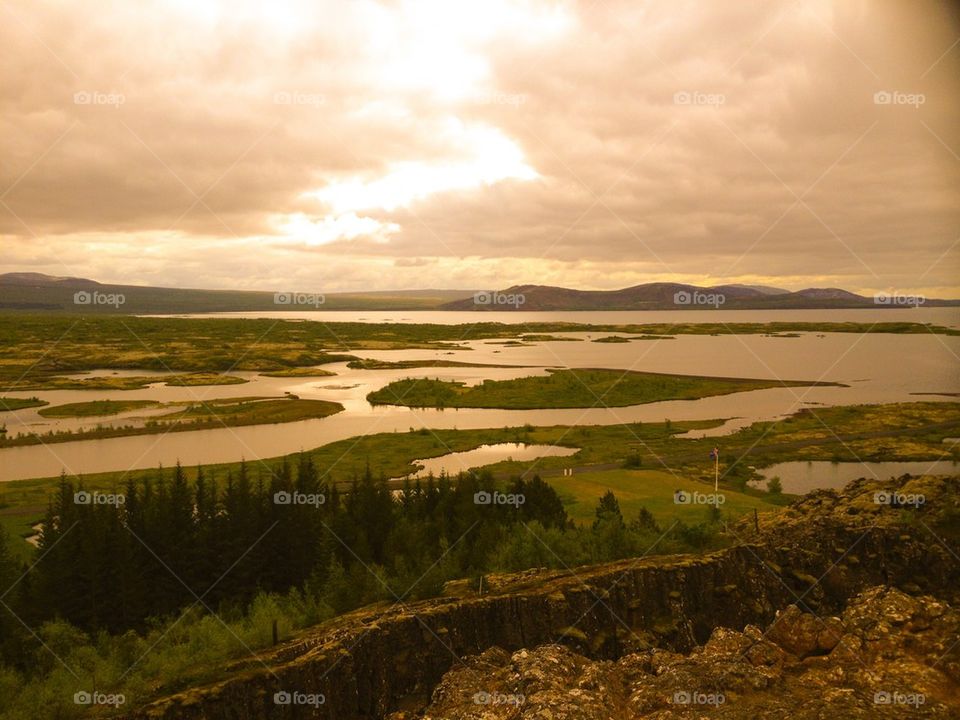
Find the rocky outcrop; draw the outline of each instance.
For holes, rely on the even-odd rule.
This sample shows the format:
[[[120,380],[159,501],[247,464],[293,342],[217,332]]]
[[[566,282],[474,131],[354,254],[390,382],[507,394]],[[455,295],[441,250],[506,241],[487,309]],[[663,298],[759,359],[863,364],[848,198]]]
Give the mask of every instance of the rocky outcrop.
[[[752,624],[739,631],[717,627],[705,645],[686,655],[655,649],[629,654],[616,661],[595,661],[557,644],[509,653],[497,647],[465,660],[446,674],[423,713],[395,712],[388,720],[503,720],[543,718],[554,720],[634,720],[658,718],[724,718],[728,719],[789,718],[796,720],[828,718],[960,718],[960,661],[945,654],[960,637],[960,612],[929,596],[912,597],[896,589],[876,587],[857,596],[840,617],[821,617],[790,606],[764,631]]]
[[[655,678],[669,671],[704,655],[696,647],[742,646],[759,660],[743,678],[751,683],[794,661],[814,665],[824,657],[864,651],[842,624],[817,618],[844,617],[850,598],[875,585],[945,600],[960,586],[960,564],[934,529],[957,510],[956,479],[906,478],[886,482],[855,481],[842,493],[823,491],[809,495],[775,516],[728,527],[733,547],[706,555],[643,558],[565,572],[546,571],[491,579],[491,593],[367,608],[328,622],[261,656],[225,670],[226,680],[165,698],[128,715],[137,718],[240,718],[381,718],[399,710],[414,712],[431,702],[431,693],[448,671],[476,655],[497,667],[513,664],[510,653],[543,645],[567,647],[564,681],[585,674],[602,685],[607,666],[586,661],[664,662],[662,672],[649,665]],[[901,499],[922,495],[926,502],[902,507],[877,501],[876,493],[896,494]],[[773,623],[772,636],[760,644],[756,629]],[[733,663],[736,675],[747,666]],[[635,712],[648,712],[641,702]],[[432,703],[445,702],[434,693]]]

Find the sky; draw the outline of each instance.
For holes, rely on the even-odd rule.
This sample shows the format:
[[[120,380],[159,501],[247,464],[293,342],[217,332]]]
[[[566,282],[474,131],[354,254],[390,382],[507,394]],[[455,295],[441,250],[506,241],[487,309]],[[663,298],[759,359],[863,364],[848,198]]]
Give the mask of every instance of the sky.
[[[657,281],[766,284],[790,289],[830,287],[960,298],[960,11],[955,3],[920,0],[648,0],[523,1],[191,0],[125,3],[4,0],[0,10],[0,272],[29,271],[129,284],[263,290],[282,288],[321,292],[430,288],[499,288],[530,283],[604,290]]]

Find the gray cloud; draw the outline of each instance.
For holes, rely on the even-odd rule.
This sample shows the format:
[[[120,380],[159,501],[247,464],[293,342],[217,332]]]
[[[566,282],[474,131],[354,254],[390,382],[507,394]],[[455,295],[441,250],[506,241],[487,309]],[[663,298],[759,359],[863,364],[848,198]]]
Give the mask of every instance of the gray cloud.
[[[778,0],[754,4],[670,1],[464,6],[436,3],[225,4],[218,13],[193,4],[67,7],[22,1],[4,7],[0,139],[0,231],[5,269],[33,269],[117,281],[261,288],[299,286],[337,289],[500,286],[521,281],[610,288],[657,279],[757,281],[789,286],[840,285],[861,290],[900,288],[958,297],[960,190],[960,52],[957,15],[944,3],[825,0],[799,4]],[[404,203],[363,203],[374,194]],[[341,209],[321,198],[340,197]]]

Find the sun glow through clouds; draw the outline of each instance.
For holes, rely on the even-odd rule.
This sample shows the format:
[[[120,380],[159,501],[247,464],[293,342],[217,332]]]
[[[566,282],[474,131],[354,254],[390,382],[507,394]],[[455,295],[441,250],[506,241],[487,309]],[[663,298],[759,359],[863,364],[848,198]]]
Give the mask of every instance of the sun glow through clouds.
[[[454,190],[470,190],[509,179],[532,181],[540,175],[527,164],[520,148],[497,129],[477,126],[465,128],[456,120],[451,124],[457,128],[458,142],[469,152],[467,157],[446,162],[430,163],[415,161],[395,163],[385,175],[371,179],[355,177],[333,180],[324,188],[307,194],[328,206],[336,213],[366,209],[394,210],[434,194]]]

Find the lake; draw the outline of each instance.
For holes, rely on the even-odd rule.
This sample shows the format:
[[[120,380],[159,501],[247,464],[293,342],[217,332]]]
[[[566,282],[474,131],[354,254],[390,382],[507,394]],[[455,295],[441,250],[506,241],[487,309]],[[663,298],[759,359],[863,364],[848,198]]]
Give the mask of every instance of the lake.
[[[387,360],[436,359],[529,366],[501,368],[462,367],[389,370],[354,370],[341,363],[323,366],[337,373],[335,377],[269,378],[250,372],[232,372],[251,381],[246,384],[187,388],[156,385],[136,391],[58,391],[7,393],[13,397],[39,396],[53,404],[109,399],[146,399],[171,402],[292,393],[304,398],[342,402],[346,411],[327,418],[276,425],[249,426],[8,448],[0,450],[0,481],[57,475],[63,470],[73,474],[171,465],[177,461],[190,464],[269,458],[368,433],[401,432],[424,427],[469,429],[508,426],[570,424],[603,425],[642,421],[725,419],[724,426],[690,435],[723,436],[755,421],[777,419],[805,407],[928,400],[956,400],[938,393],[960,391],[960,338],[931,335],[876,335],[803,333],[796,337],[678,335],[674,339],[634,341],[620,344],[590,342],[609,333],[566,333],[578,342],[552,341],[512,347],[481,340],[464,341],[460,350],[398,350],[356,351],[362,357]],[[628,407],[539,410],[455,409],[439,410],[369,405],[366,395],[396,379],[425,376],[472,383],[546,373],[549,367],[595,367],[683,374],[835,381],[848,387],[775,388],[691,401],[668,401]],[[562,319],[597,322],[661,322],[679,315],[685,322],[722,317],[740,322],[783,320],[819,321],[909,319],[955,325],[960,318],[959,308],[922,308],[913,310],[785,311],[716,311],[564,313]],[[114,418],[47,419],[32,409],[0,414],[10,433],[91,427]],[[492,320],[503,314],[518,319],[515,313],[443,313],[403,312],[387,314],[418,322],[437,315],[451,323],[468,314],[468,320]],[[119,416],[120,422],[135,424],[145,411],[132,411]],[[551,320],[554,313],[524,313],[538,321]],[[353,313],[322,313],[342,321]],[[385,313],[358,313],[378,321]],[[316,313],[292,313],[301,320]],[[120,374],[162,374],[132,370]]]
[[[885,462],[846,462],[814,461],[794,461],[779,463],[759,471],[764,480],[754,484],[759,487],[766,487],[766,481],[774,477],[780,477],[784,493],[801,494],[820,488],[842,489],[850,481],[864,477],[883,480],[908,474],[915,475],[951,475],[960,474],[960,463],[948,460],[941,461]]]
[[[720,309],[641,311],[545,311],[533,312],[520,309],[511,311],[440,311],[436,310],[378,311],[366,310],[346,311],[303,311],[289,310],[184,314],[172,317],[208,318],[213,317],[290,319],[325,322],[412,323],[456,324],[482,322],[497,322],[511,324],[546,322],[565,322],[593,324],[749,322],[753,323],[782,322],[923,322],[960,328],[960,307],[918,307],[914,308],[895,308],[762,310],[726,310]]]

